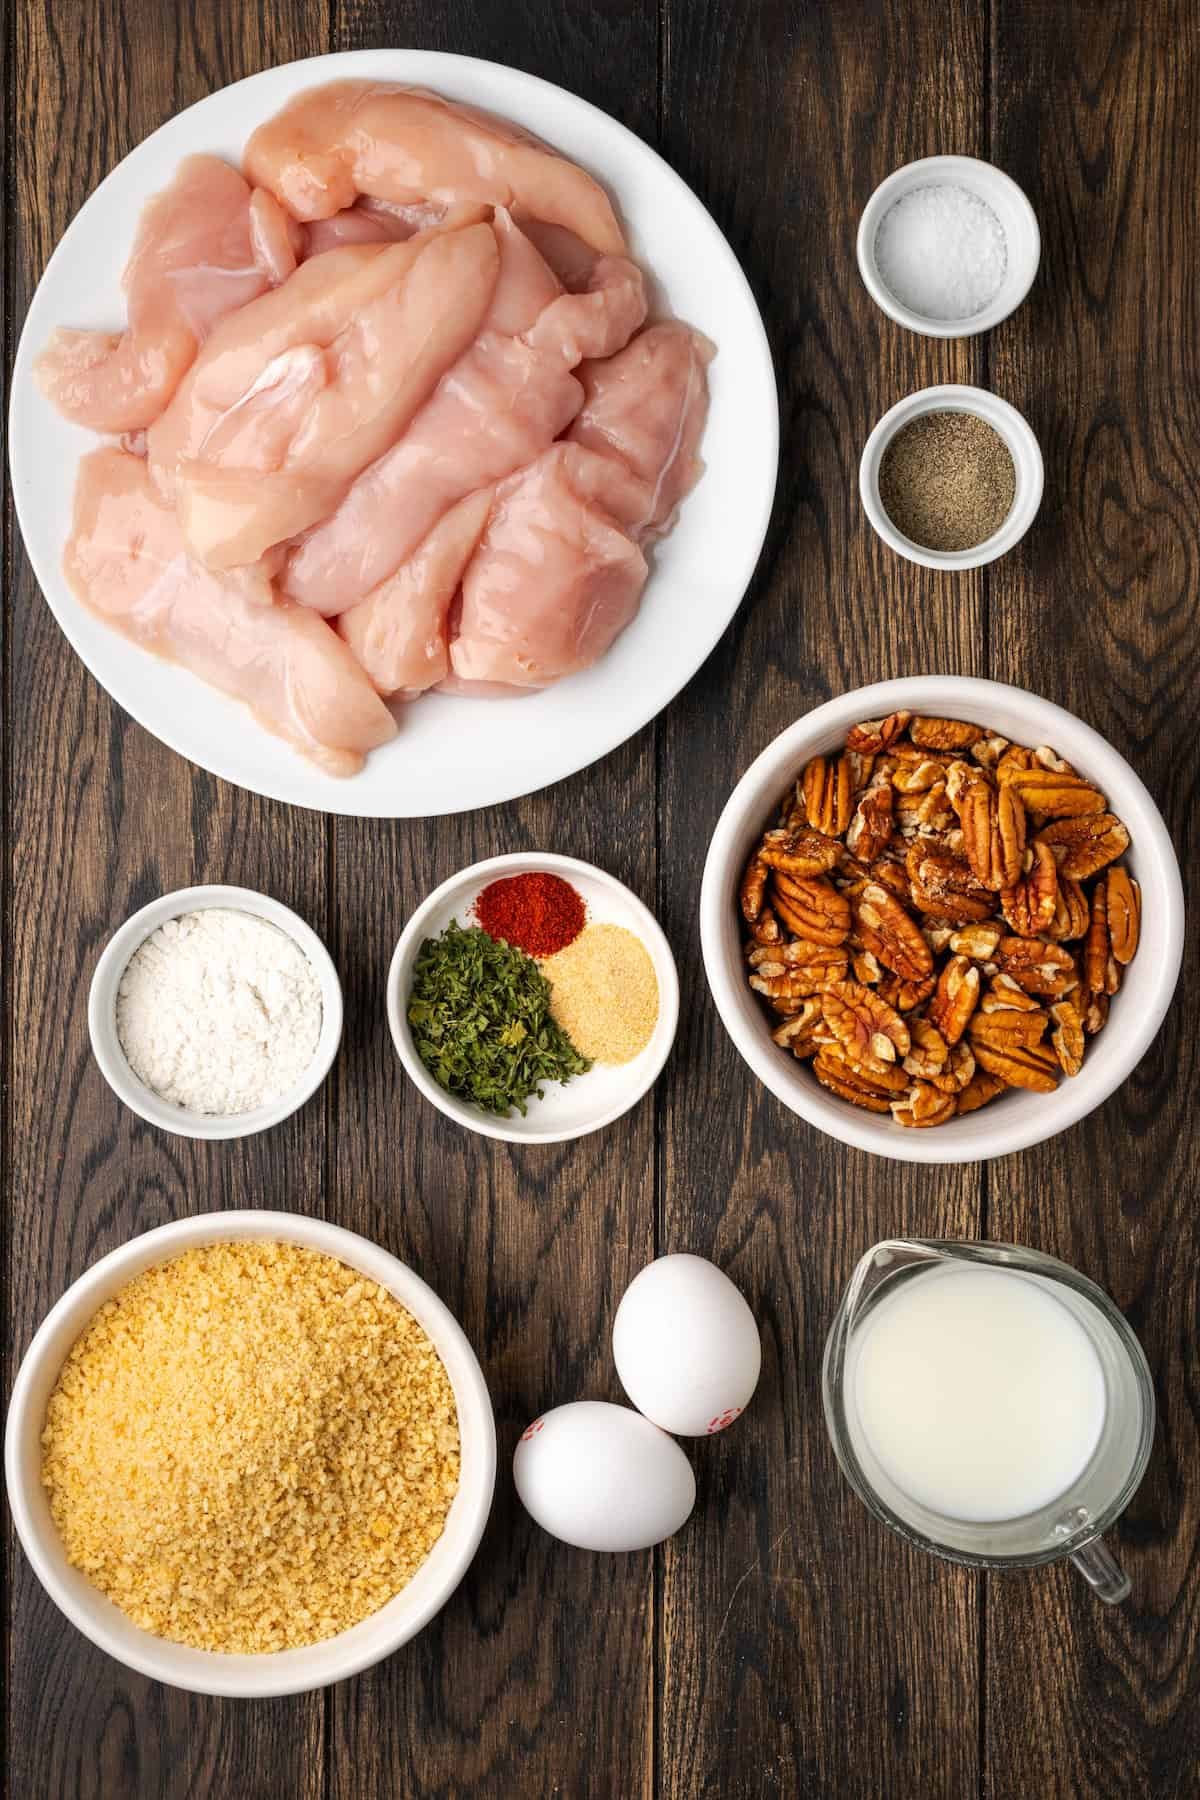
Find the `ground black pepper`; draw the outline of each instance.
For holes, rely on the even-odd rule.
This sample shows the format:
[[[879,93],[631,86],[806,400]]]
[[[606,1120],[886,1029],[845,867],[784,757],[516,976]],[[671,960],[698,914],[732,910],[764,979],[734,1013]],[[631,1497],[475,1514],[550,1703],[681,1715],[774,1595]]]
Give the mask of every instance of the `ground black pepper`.
[[[924,413],[897,432],[885,449],[880,465],[879,490],[881,503],[896,529],[914,543],[939,553],[974,549],[999,529],[1012,507],[1016,482],[1014,460],[1002,437],[982,418],[967,412],[943,411]]]

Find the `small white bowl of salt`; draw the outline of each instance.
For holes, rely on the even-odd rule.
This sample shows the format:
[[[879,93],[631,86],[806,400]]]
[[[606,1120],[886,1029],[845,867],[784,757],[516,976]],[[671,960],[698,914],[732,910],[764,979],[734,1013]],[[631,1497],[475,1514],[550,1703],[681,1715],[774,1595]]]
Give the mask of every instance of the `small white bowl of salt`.
[[[961,156],[935,156],[912,162],[895,171],[874,191],[862,215],[857,238],[857,258],[864,283],[879,307],[898,323],[923,335],[945,338],[967,337],[991,329],[1021,305],[1032,284],[1040,261],[1040,232],[1033,209],[1019,185],[988,162]]]
[[[343,1023],[342,987],[326,946],[298,914],[269,896],[234,886],[202,886],[166,894],[135,913],[111,938],[97,964],[89,993],[88,1029],[96,1062],[117,1097],[148,1122],[173,1134],[200,1139],[236,1139],[277,1125],[304,1104],[323,1082],[337,1054]]]

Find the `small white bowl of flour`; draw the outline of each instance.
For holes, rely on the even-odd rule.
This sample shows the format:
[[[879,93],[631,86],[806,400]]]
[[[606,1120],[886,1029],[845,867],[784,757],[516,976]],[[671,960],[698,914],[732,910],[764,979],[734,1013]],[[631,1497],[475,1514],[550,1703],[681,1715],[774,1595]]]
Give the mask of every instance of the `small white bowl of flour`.
[[[95,971],[89,997],[89,1032],[98,1066],[118,1097],[148,1122],[177,1135],[208,1139],[236,1139],[271,1127],[298,1109],[321,1085],[336,1055],[342,1030],[342,993],[336,969],[322,941],[296,913],[268,896],[237,887],[209,886],[179,890],[152,902],[130,918],[107,944]]]

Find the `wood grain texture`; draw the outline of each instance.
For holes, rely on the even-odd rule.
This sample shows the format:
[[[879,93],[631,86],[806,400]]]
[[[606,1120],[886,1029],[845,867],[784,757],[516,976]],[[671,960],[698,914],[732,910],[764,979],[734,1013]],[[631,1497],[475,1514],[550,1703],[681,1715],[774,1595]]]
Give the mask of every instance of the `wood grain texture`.
[[[1196,918],[1200,759],[1200,298],[1187,252],[1200,178],[1200,18],[1194,8],[1157,4],[1091,9],[1087,31],[1063,32],[1040,5],[1003,0],[996,21],[992,154],[1028,191],[1043,229],[1043,272],[1023,312],[994,335],[993,385],[1027,415],[1047,456],[1046,506],[1022,553],[997,564],[992,583],[993,669],[1000,678],[1026,684],[1083,716],[1131,760],[1162,808],[1181,860],[1192,918]],[[1176,1002],[1152,1050],[1113,1099],[1074,1130],[994,1170],[989,1231],[1052,1252],[1081,1268],[1114,1295],[1137,1329],[1153,1367],[1159,1408],[1158,1437],[1148,1476],[1112,1540],[1133,1581],[1133,1598],[1122,1608],[1100,1608],[1067,1570],[1044,1583],[1016,1577],[992,1583],[988,1606],[986,1722],[991,1795],[1180,1796],[1195,1794],[1200,1751],[1200,1402],[1196,1355],[1200,1300],[1200,1241],[1195,1192],[1196,1130],[1190,1098],[1196,1084],[1200,969],[1189,952]]]
[[[777,731],[827,696],[880,677],[943,669],[1018,681],[1081,713],[1130,757],[1167,813],[1192,891],[1200,747],[1200,405],[1193,202],[1200,183],[1200,22],[1173,0],[1054,10],[1030,0],[722,4],[722,0],[443,0],[215,0],[24,0],[7,46],[6,360],[41,266],[86,193],[129,148],[179,107],[256,68],[333,48],[410,44],[496,59],[563,83],[658,143],[725,228],[764,309],[780,380],[784,445],[778,499],[758,578],[704,671],[658,722],[591,771],[492,813],[422,822],[327,821],[242,794],[189,767],[126,720],[76,660],[39,597],[6,514],[4,795],[6,1293],[15,1355],[68,1281],[134,1231],[210,1206],[278,1204],[335,1218],[410,1260],[454,1308],[483,1359],[501,1433],[497,1507],[462,1590],[423,1635],[378,1669],[323,1696],[244,1707],[189,1698],[127,1675],[65,1624],[10,1543],[8,1789],[16,1800],[350,1800],[418,1796],[890,1800],[1191,1795],[1200,1711],[1200,1384],[1196,1361],[1200,1245],[1194,1202],[1197,967],[1190,958],[1180,1002],[1136,1075],[1102,1111],[1060,1139],[984,1171],[884,1165],[813,1134],[755,1084],[721,1030],[700,972],[696,908],[705,846],[728,789]],[[840,1479],[820,1421],[819,1364],[824,1334],[855,1259],[875,1238],[897,1232],[1008,1237],[1067,1257],[1113,1292],[1148,1346],[1162,1412],[1155,1461],[1114,1542],[1135,1580],[1131,1604],[1105,1611],[1065,1572],[985,1580],[917,1556],[871,1521]],[[539,845],[596,860],[657,906],[684,976],[680,1040],[652,1099],[597,1139],[525,1152],[462,1134],[401,1077],[383,1020],[386,967],[405,917],[432,886],[476,857]],[[243,881],[293,903],[329,941],[347,990],[346,1043],[323,1100],[261,1140],[204,1147],[162,1137],[120,1109],[88,1055],[85,991],[102,943],[131,909],[168,887],[214,879]],[[620,1398],[607,1343],[621,1289],[656,1249],[710,1253],[741,1283],[764,1326],[764,1382],[745,1421],[694,1451],[699,1503],[688,1530],[654,1555],[600,1559],[550,1542],[516,1506],[508,1468],[517,1432],[543,1406],[576,1397]],[[1028,415],[1047,455],[1047,502],[1028,540],[989,573],[942,580],[898,561],[869,532],[857,496],[857,457],[873,422],[903,393],[945,379],[992,385]],[[947,344],[902,333],[866,297],[853,258],[857,215],[875,183],[901,161],[938,150],[989,155],[1029,191],[1044,232],[1043,270],[1027,305],[988,338]]]
[[[97,1257],[139,1232],[190,1212],[242,1204],[322,1210],[325,1123],[318,1103],[265,1138],[198,1146],[158,1134],[119,1105],[89,1054],[86,1020],[88,982],[103,943],[130,912],[159,893],[197,881],[237,881],[272,892],[324,925],[327,827],[317,816],[260,801],[196,771],[128,721],[73,656],[15,546],[8,645],[9,728],[7,973],[10,1089],[7,1176],[12,1350],[20,1354],[49,1305]],[[227,81],[298,53],[306,40],[304,10],[262,26],[235,0],[196,9],[132,0],[127,5],[71,1],[17,12],[13,70],[15,203],[9,219],[14,314],[22,316],[43,263],[77,208],[114,163],[172,113]],[[319,1695],[249,1709],[192,1698],[134,1676],[93,1649],[52,1607],[21,1556],[14,1556],[9,1696],[11,1792],[24,1796],[145,1797],[191,1792],[310,1796],[322,1788],[323,1706]],[[314,8],[307,29],[325,26]]]
[[[655,747],[650,728],[596,767],[541,794],[480,814],[381,827],[369,821],[338,820],[333,840],[334,953],[346,976],[350,1034],[335,1083],[332,1217],[381,1241],[414,1265],[451,1304],[480,1355],[496,1407],[499,1444],[497,1503],[478,1557],[459,1595],[426,1633],[360,1682],[333,1691],[331,1711],[331,1796],[489,1794],[638,1795],[651,1779],[653,1716],[652,1557],[599,1558],[555,1544],[533,1526],[512,1495],[511,1456],[520,1431],[545,1407],[573,1398],[620,1398],[607,1346],[612,1314],[624,1286],[653,1252],[655,1162],[652,1105],[645,1103],[602,1135],[560,1147],[521,1149],[474,1137],[441,1116],[401,1076],[382,1013],[387,965],[404,920],[426,893],[458,869],[487,855],[538,847],[582,857],[610,870],[653,903],[655,865]],[[397,0],[350,7],[336,17],[335,47],[398,46],[469,51],[562,83],[652,136],[656,101],[656,16],[653,4],[496,5],[463,0],[438,8]]]
[[[750,1422],[696,1448],[702,1495],[694,1525],[663,1549],[662,1791],[669,1796],[965,1794],[975,1789],[978,1740],[978,1578],[934,1567],[875,1526],[841,1481],[821,1422],[820,1361],[825,1332],[856,1259],[873,1241],[904,1229],[927,1235],[974,1235],[981,1219],[979,1170],[902,1170],[824,1140],[768,1096],[737,1057],[699,980],[685,1005],[677,1056],[688,1077],[658,1094],[664,1157],[662,1248],[712,1254],[739,1281],[764,1325],[765,1372]],[[978,673],[986,667],[980,578],[939,578],[899,562],[876,541],[857,498],[857,458],[875,420],[903,394],[937,381],[979,379],[981,348],[910,337],[877,312],[861,284],[853,250],[859,210],[873,188],[895,164],[939,150],[983,151],[983,26],[967,9],[760,6],[740,9],[667,0],[662,148],[728,232],[763,308],[779,374],[783,434],[778,502],[757,579],[725,641],[661,724],[659,915],[688,966],[700,966],[696,905],[707,842],[726,796],[748,763],[782,728],[831,695],[880,678],[946,668]]]

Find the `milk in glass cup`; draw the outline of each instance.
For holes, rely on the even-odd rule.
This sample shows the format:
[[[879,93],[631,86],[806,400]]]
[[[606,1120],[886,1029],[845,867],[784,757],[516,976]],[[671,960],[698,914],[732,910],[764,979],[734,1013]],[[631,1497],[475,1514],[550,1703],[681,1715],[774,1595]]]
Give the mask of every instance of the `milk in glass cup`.
[[[1150,1374],[1142,1348],[1122,1315],[1105,1293],[1069,1266],[1035,1251],[999,1244],[928,1240],[888,1240],[867,1251],[854,1272],[826,1343],[822,1390],[827,1424],[843,1473],[874,1515],[911,1542],[951,1561],[978,1567],[1037,1566],[1069,1557],[1103,1601],[1126,1599],[1131,1584],[1099,1537],[1127,1506],[1144,1473],[1153,1440],[1155,1408]]]

